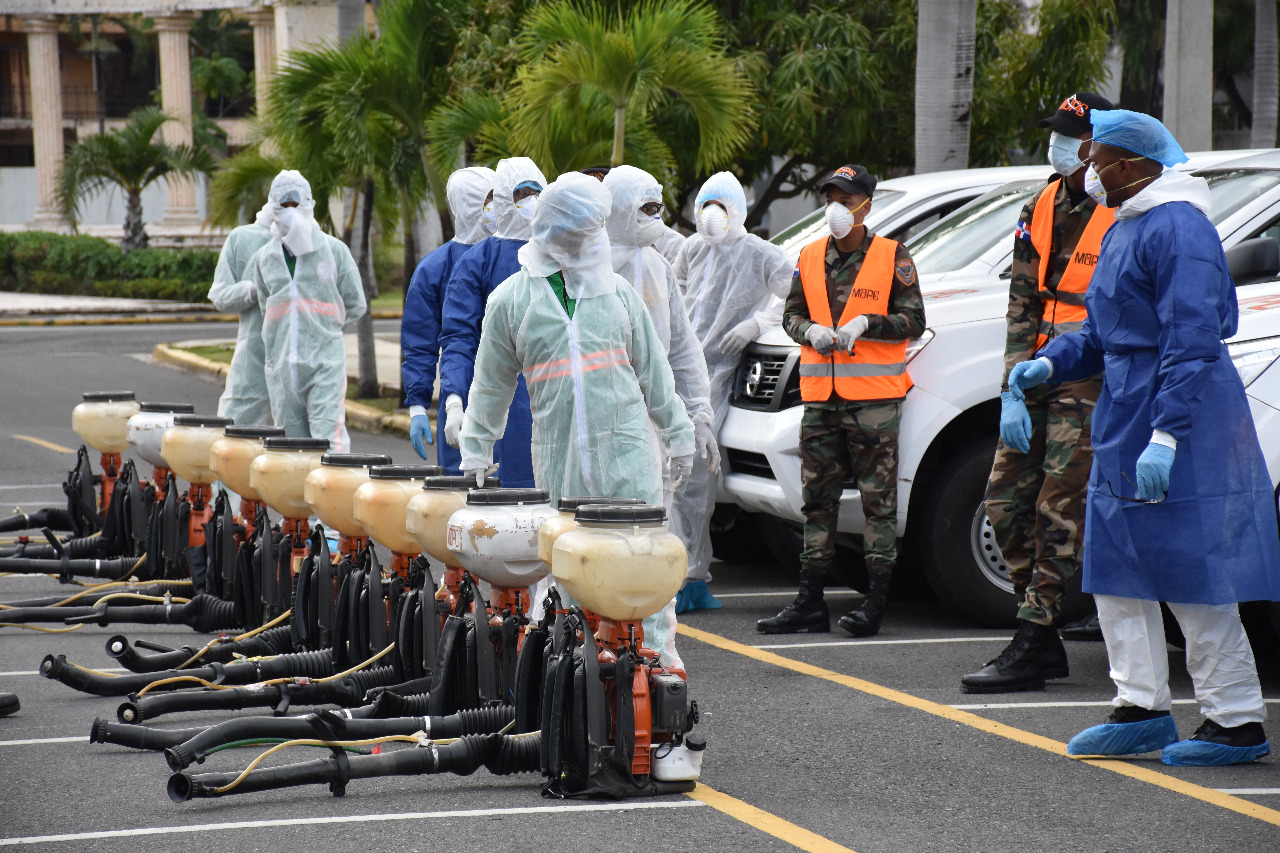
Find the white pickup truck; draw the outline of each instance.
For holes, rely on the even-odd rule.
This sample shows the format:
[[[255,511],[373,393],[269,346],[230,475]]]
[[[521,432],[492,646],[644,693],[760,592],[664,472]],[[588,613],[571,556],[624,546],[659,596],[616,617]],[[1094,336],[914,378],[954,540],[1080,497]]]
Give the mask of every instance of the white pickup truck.
[[[1043,186],[1043,178],[1000,186],[907,242],[920,266],[928,331],[908,349],[909,369],[915,384],[904,402],[899,463],[899,532],[906,551],[917,556],[938,598],[977,621],[990,626],[1010,625],[1015,611],[1011,584],[981,503],[996,444],[1013,225],[1023,204]],[[1214,197],[1211,215],[1226,248],[1238,286],[1241,314],[1239,334],[1228,342],[1232,356],[1245,379],[1273,479],[1280,477],[1280,324],[1280,152],[1217,163],[1222,154],[1201,156],[1191,163],[1209,180]],[[796,369],[800,348],[776,327],[746,349],[719,440],[727,463],[722,498],[762,517],[765,540],[780,561],[794,563],[800,547],[799,525],[803,522],[798,441],[801,406]],[[839,531],[845,544],[859,547],[863,521],[858,493],[850,487],[842,498]],[[1084,603],[1079,597],[1067,606],[1067,617]]]

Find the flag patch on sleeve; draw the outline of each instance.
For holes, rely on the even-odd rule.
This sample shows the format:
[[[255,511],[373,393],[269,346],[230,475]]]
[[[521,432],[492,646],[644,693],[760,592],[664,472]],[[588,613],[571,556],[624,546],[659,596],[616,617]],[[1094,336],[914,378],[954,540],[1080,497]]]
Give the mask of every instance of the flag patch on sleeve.
[[[1014,235],[1015,239],[1030,240],[1031,236],[1029,229],[1029,224],[1024,220],[1019,220]]]

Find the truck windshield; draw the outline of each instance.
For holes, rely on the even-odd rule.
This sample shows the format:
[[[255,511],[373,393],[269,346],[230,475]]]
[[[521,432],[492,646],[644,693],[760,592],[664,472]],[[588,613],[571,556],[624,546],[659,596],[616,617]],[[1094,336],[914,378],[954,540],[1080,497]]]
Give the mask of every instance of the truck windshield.
[[[1040,181],[1005,186],[973,202],[931,228],[910,239],[907,244],[920,274],[943,273],[963,268],[979,258],[996,244],[1011,237],[1021,208],[1044,184]]]

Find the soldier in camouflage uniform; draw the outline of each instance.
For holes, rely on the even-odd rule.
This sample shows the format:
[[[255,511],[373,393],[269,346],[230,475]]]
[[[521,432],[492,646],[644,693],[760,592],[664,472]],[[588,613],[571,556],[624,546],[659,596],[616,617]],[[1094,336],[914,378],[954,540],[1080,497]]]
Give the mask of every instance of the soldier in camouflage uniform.
[[[851,478],[859,491],[866,521],[863,538],[869,585],[863,605],[839,619],[840,626],[855,636],[870,636],[878,632],[897,555],[898,440],[902,399],[910,385],[905,366],[906,341],[921,336],[925,327],[923,302],[914,264],[905,246],[870,233],[862,224],[877,181],[860,165],[839,168],[822,189],[828,200],[827,220],[832,233],[802,250],[783,313],[783,329],[802,346],[801,391],[805,403],[800,435],[804,523],[800,594],[778,614],[757,623],[762,633],[828,632],[830,619],[823,595],[823,574],[831,568],[835,553],[834,540],[845,480]]]
[[[1066,583],[1080,569],[1087,487],[1092,461],[1090,422],[1101,388],[1100,376],[1084,380],[1028,389],[1025,404],[1031,427],[1025,448],[999,443],[986,494],[986,510],[1018,596],[1019,629],[1010,645],[985,667],[962,678],[962,689],[969,693],[1008,692],[1045,689],[1045,680],[1068,676],[1068,659],[1053,623],[1060,613]],[[1024,206],[1015,235],[1004,366],[1005,381],[1014,364],[1031,359],[1049,339],[1082,326],[1084,296],[1103,235],[1114,217],[1110,210],[1100,207],[1084,192],[1084,163],[1091,137],[1090,110],[1113,108],[1105,98],[1092,93],[1079,93],[1067,99],[1053,116],[1039,123],[1052,129],[1050,160],[1057,173],[1037,199]],[[1003,402],[1002,436],[1009,411],[1022,415],[1015,403]]]

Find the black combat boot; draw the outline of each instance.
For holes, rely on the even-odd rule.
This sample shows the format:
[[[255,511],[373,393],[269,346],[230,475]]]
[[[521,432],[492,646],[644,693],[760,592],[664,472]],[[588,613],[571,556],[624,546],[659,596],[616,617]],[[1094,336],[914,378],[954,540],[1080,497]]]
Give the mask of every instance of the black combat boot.
[[[801,563],[799,591],[795,599],[776,615],[756,622],[758,632],[769,634],[802,633],[824,633],[830,631],[829,612],[823,597],[822,568]]]
[[[1020,626],[1012,641],[1000,655],[978,671],[962,677],[962,690],[966,693],[997,693],[1044,690],[1046,679],[1066,678],[1069,674],[1068,659],[1055,627],[1020,620]]]
[[[887,607],[888,593],[893,571],[892,567],[876,564],[869,564],[867,568],[868,572],[868,590],[859,608],[851,611],[840,618],[837,624],[854,637],[868,637],[877,634]]]

